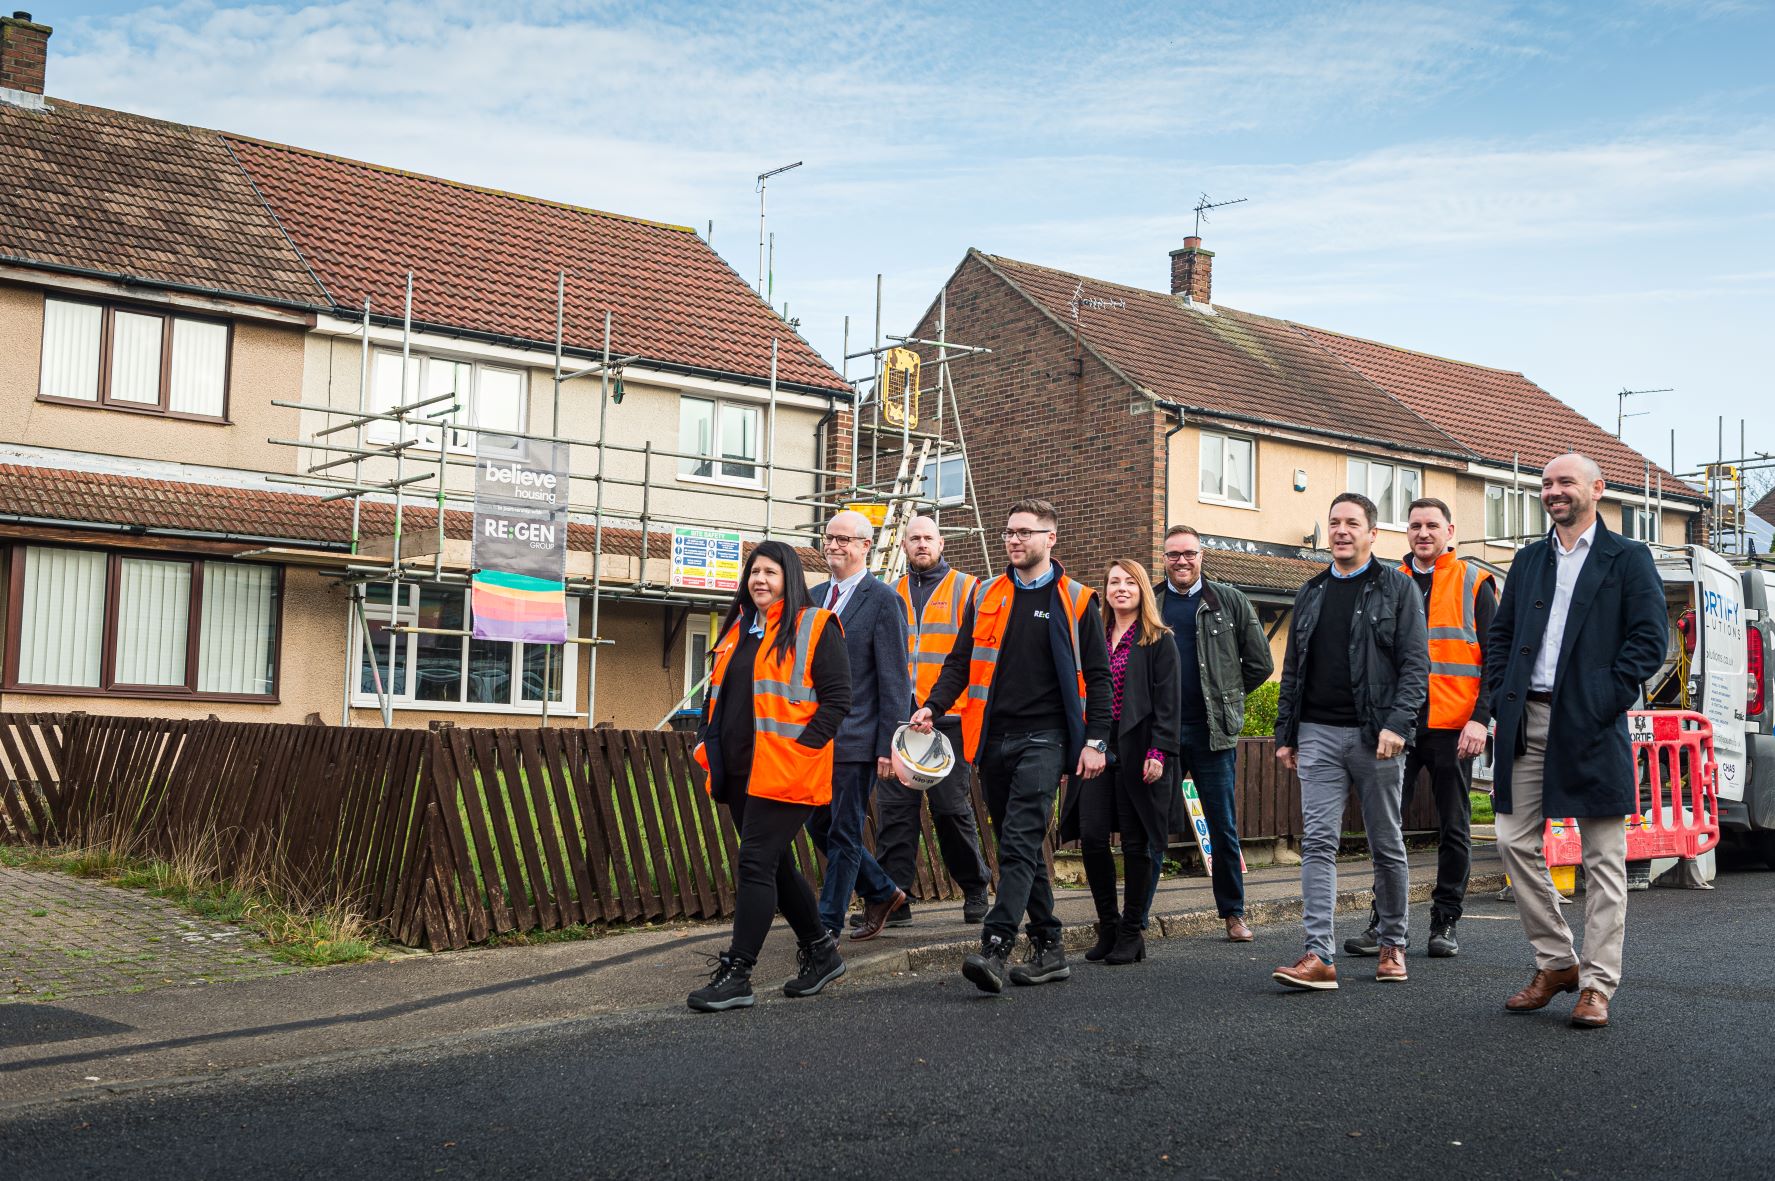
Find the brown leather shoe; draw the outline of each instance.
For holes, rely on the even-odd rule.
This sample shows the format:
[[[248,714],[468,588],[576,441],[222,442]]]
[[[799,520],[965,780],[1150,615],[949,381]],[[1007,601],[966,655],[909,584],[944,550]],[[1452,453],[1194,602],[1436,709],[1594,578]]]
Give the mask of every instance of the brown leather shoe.
[[[1408,976],[1403,947],[1383,945],[1380,949],[1375,978],[1377,982],[1404,982],[1408,980]]]
[[[1579,1000],[1570,1016],[1570,1024],[1575,1027],[1597,1028],[1606,1027],[1609,1023],[1609,998],[1596,989],[1586,988],[1581,991]]]
[[[1225,919],[1226,931],[1226,940],[1233,942],[1251,942],[1255,939],[1253,933],[1240,916],[1229,916]]]
[[[1513,1012],[1527,1012],[1539,1010],[1549,1004],[1556,994],[1578,991],[1579,973],[1577,965],[1559,970],[1537,970],[1529,984],[1505,1001],[1506,1009]]]
[[[1318,955],[1308,952],[1292,965],[1279,967],[1272,973],[1273,979],[1287,987],[1306,990],[1334,990],[1339,987],[1335,965],[1324,962]]]
[[[890,915],[908,900],[904,890],[896,889],[890,898],[879,902],[866,903],[863,913],[863,921],[849,936],[854,941],[861,941],[871,939],[879,935],[885,926]]]

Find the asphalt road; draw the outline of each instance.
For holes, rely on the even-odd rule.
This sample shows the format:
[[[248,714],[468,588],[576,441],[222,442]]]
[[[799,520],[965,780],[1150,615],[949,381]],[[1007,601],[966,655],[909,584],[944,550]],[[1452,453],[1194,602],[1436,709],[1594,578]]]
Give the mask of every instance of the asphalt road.
[[[1569,997],[1537,1015],[1506,1015],[1500,1002],[1529,976],[1528,951],[1508,905],[1477,899],[1461,928],[1462,956],[1431,962],[1413,949],[1407,985],[1375,985],[1371,962],[1343,957],[1344,988],[1332,994],[1282,993],[1267,977],[1275,963],[1294,959],[1298,929],[1264,928],[1254,946],[1185,939],[1157,945],[1149,963],[1119,969],[1078,963],[1072,981],[988,998],[950,973],[833,989],[821,997],[712,1016],[660,1010],[495,1033],[365,1058],[284,1066],[212,1081],[14,1111],[0,1118],[0,1177],[11,1179],[255,1177],[574,1177],[1036,1176],[1720,1178],[1775,1175],[1775,1088],[1769,1080],[1775,1016],[1770,947],[1775,928],[1775,872],[1724,874],[1712,893],[1659,890],[1631,896],[1625,980],[1609,1030],[1568,1028]]]

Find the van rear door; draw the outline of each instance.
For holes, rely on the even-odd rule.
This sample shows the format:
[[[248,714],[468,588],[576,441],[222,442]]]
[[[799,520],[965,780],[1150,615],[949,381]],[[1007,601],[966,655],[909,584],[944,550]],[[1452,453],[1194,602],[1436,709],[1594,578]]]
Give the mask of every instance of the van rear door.
[[[1744,792],[1748,652],[1741,574],[1722,557],[1703,546],[1691,546],[1691,562],[1698,597],[1697,614],[1700,624],[1698,667],[1700,683],[1691,694],[1691,702],[1713,722],[1715,752],[1718,764],[1718,796],[1723,800],[1743,800]]]

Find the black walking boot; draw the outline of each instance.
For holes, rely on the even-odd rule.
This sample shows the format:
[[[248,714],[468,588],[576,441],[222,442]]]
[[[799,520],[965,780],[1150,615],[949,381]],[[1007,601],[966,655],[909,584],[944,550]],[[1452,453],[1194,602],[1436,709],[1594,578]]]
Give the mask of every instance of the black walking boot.
[[[988,935],[983,938],[980,950],[965,957],[962,969],[963,976],[983,991],[994,993],[1003,992],[1007,974],[1006,963],[1015,942],[996,935]]]
[[[967,893],[964,900],[963,921],[969,925],[977,925],[983,922],[990,910],[990,902],[987,891],[983,888],[977,891]]]
[[[846,965],[839,953],[836,937],[828,932],[815,941],[799,943],[797,954],[797,975],[784,983],[782,990],[788,997],[802,997],[815,995],[831,982],[846,973]]]
[[[1436,958],[1447,958],[1456,956],[1460,950],[1456,936],[1456,920],[1451,920],[1440,924],[1433,924],[1428,943],[1428,956]]]
[[[1144,932],[1137,921],[1124,920],[1119,926],[1113,948],[1104,958],[1104,963],[1112,965],[1125,965],[1143,960],[1145,956],[1145,947]]]
[[[719,955],[715,966],[709,974],[709,984],[692,992],[687,999],[690,1008],[700,1012],[715,1012],[729,1009],[754,1006],[756,998],[751,986],[750,977],[754,962],[731,952],[724,952]]]
[[[1084,953],[1084,958],[1090,962],[1102,961],[1116,944],[1121,924],[1118,916],[1112,915],[1107,918],[1100,918],[1095,925],[1097,936],[1096,942]]]
[[[1378,956],[1380,948],[1378,908],[1371,908],[1369,926],[1359,935],[1346,939],[1343,946],[1346,953],[1354,955],[1369,956]]]
[[[1070,975],[1070,967],[1066,962],[1064,951],[1060,939],[1056,938],[1050,943],[1036,943],[1032,938],[1030,958],[1025,962],[1011,967],[1009,973],[1012,983],[1019,985],[1036,985],[1068,979]]]

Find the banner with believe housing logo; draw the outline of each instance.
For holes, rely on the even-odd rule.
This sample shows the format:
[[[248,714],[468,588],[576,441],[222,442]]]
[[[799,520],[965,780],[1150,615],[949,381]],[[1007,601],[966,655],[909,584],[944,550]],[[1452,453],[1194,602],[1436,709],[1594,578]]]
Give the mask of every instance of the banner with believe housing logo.
[[[471,605],[474,639],[558,644],[568,638],[564,579],[568,536],[569,447],[563,444],[521,439],[480,431],[477,438],[472,555]]]

